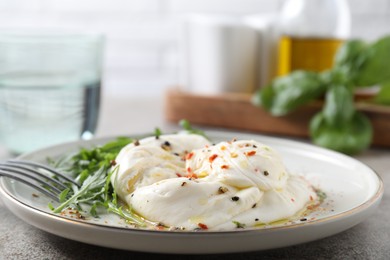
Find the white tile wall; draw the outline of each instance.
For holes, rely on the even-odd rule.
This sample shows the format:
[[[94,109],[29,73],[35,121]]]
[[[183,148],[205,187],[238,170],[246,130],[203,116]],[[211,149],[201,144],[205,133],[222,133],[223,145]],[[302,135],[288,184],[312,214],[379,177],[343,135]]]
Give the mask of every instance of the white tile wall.
[[[109,95],[161,95],[168,86],[176,84],[178,80],[177,28],[176,17],[180,15],[193,12],[224,13],[239,15],[259,13],[277,12],[285,0],[0,0],[0,28],[61,28],[100,31],[107,35],[105,59],[105,73],[104,77],[105,93]],[[352,36],[369,39],[374,39],[390,32],[390,0],[349,0],[352,16]]]
[[[220,13],[243,14],[272,12],[276,11],[280,7],[282,0],[168,0],[167,7],[170,12],[180,13],[187,12],[207,12]]]

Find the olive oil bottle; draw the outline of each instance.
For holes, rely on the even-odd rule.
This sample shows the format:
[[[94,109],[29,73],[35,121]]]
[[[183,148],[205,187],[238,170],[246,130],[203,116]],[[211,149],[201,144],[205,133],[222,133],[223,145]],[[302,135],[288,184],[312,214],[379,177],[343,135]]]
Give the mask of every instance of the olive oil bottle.
[[[338,49],[345,39],[349,38],[350,28],[350,15],[348,6],[346,0],[288,0],[283,7],[281,19],[281,36],[279,41],[278,62],[278,76],[285,75],[295,70],[299,70],[322,71],[332,67],[334,56]]]
[[[333,62],[333,58],[339,47],[343,43],[343,39],[327,38],[310,38],[300,37],[282,36],[279,42],[279,58],[278,75],[285,75],[292,71],[300,69],[315,71],[322,71],[332,67]]]

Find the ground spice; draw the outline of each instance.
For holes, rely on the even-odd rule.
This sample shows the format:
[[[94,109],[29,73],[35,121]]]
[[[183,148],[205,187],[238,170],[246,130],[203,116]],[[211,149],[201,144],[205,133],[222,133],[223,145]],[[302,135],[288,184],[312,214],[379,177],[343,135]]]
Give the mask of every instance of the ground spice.
[[[228,190],[228,188],[222,186],[218,188],[218,194],[223,194],[227,192]]]

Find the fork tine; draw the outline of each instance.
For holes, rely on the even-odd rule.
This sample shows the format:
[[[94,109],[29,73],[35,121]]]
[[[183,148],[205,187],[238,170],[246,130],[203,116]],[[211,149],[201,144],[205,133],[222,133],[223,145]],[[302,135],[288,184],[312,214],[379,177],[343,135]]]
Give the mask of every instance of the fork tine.
[[[58,195],[53,193],[48,190],[45,189],[40,186],[33,183],[32,182],[20,177],[10,173],[3,170],[0,170],[0,177],[2,176],[10,178],[16,180],[25,184],[48,196],[54,200],[58,202],[59,202],[59,200]],[[25,176],[24,174],[23,176]]]
[[[64,189],[67,188],[64,184],[59,181],[44,174],[30,167],[31,168],[22,165],[10,163],[0,163],[0,169],[13,171],[14,168],[26,171],[27,172],[31,172],[35,174],[36,175],[41,177],[47,181],[53,182]]]
[[[1,165],[0,166],[0,170],[4,171],[2,172],[7,172],[17,174],[25,177],[35,181],[43,185],[45,185],[49,187],[51,189],[58,193],[61,193],[62,190],[58,188],[52,184],[47,181],[47,179],[45,180],[42,179],[30,174],[26,171],[21,170],[17,168],[9,167]],[[64,189],[67,187],[63,185],[62,189]],[[49,178],[49,182],[53,180]],[[44,174],[40,175],[41,176]]]
[[[46,170],[68,181],[78,186],[79,188],[79,184],[73,179],[45,165],[39,163],[28,161],[20,160],[16,160],[10,159],[12,160],[7,160],[8,163],[17,164],[19,164],[31,166],[37,168],[41,168]]]

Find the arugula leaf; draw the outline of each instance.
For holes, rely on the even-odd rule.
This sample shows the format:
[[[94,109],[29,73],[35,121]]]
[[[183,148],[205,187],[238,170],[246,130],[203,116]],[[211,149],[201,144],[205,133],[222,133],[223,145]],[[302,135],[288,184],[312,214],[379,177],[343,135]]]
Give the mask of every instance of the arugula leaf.
[[[102,190],[102,186],[103,186],[106,180],[106,173],[104,168],[100,168],[99,170],[92,175],[89,175],[85,180],[80,188],[80,190],[76,185],[72,185],[73,191],[72,196],[62,203],[56,208],[52,211],[55,213],[61,213],[65,208],[79,203],[83,201],[91,200],[101,194]],[[87,197],[87,199],[84,198]]]
[[[155,128],[155,130],[154,134],[156,138],[159,138],[161,136],[162,132],[160,128]]]
[[[115,163],[114,159],[123,147],[133,141],[131,138],[121,137],[116,140],[101,146],[94,147],[89,149],[85,148],[81,148],[79,152],[61,159],[57,161],[49,160],[49,163],[53,165],[58,169],[67,174],[73,177],[80,183],[81,187],[69,183],[65,183],[68,187],[59,195],[60,205],[55,208],[52,204],[47,205],[55,213],[61,213],[65,208],[72,207],[81,210],[85,203],[90,206],[90,214],[95,217],[98,217],[98,208],[105,208],[107,212],[111,212],[118,215],[127,221],[135,225],[142,227],[149,225],[155,225],[159,224],[144,219],[133,212],[131,208],[119,204],[116,193],[115,193],[111,184],[111,177],[118,169],[118,167],[112,168]],[[205,135],[202,131],[193,129],[188,121],[182,121],[182,125],[188,132]],[[161,134],[161,132],[157,127],[156,134]]]
[[[111,164],[121,149],[133,140],[131,138],[121,137],[114,141],[109,142],[102,146],[94,147],[89,149],[83,148],[77,153],[69,157],[62,158],[56,162],[50,159],[50,163],[64,172],[75,177],[81,185],[80,189],[77,185],[66,184],[70,187],[66,189],[59,196],[61,204],[55,208],[49,203],[49,208],[55,213],[60,213],[66,208],[71,207],[76,208],[81,210],[81,204],[85,203],[90,205],[90,214],[95,217],[98,217],[97,208],[101,207],[105,208],[108,212],[112,212],[119,215],[131,223],[141,226],[145,225],[145,220],[135,215],[132,211],[125,209],[118,205],[115,193],[111,184],[111,176],[117,168],[111,170]]]
[[[119,137],[114,141],[112,141],[105,144],[101,147],[99,148],[100,152],[105,153],[109,153],[116,154],[125,146],[133,141],[133,139],[128,137]]]
[[[322,95],[326,91],[326,87],[323,83],[319,74],[314,72],[304,71],[296,71],[284,77],[277,78],[268,86],[259,90],[255,95],[255,98],[252,100],[255,105],[262,106],[276,116],[280,116],[284,115]]]
[[[237,221],[232,221],[232,223],[236,225],[236,228],[244,228],[247,226],[245,224]]]
[[[194,129],[188,120],[183,119],[181,120],[180,120],[179,124],[183,129],[189,133],[193,134],[197,134],[202,136],[208,139],[208,138],[204,132],[204,131],[198,129]]]
[[[116,214],[128,221],[140,227],[145,227],[147,222],[149,222],[140,217],[130,210],[124,208],[120,206],[118,208],[118,205],[111,202],[108,203],[108,209],[107,207],[108,212],[111,212]],[[156,225],[156,223],[154,223],[150,222],[150,224]]]
[[[59,200],[60,202],[64,202],[65,201],[68,194],[70,190],[70,188],[66,188],[66,189],[62,191],[59,195]]]
[[[131,138],[125,137],[120,137],[115,140],[107,143],[102,146],[93,147],[89,149],[85,148],[81,148],[80,151],[74,154],[69,157],[62,158],[57,162],[52,165],[56,168],[62,171],[67,173],[74,178],[81,184],[83,183],[88,176],[103,167],[107,169],[111,167],[111,163],[122,148],[133,141]]]

